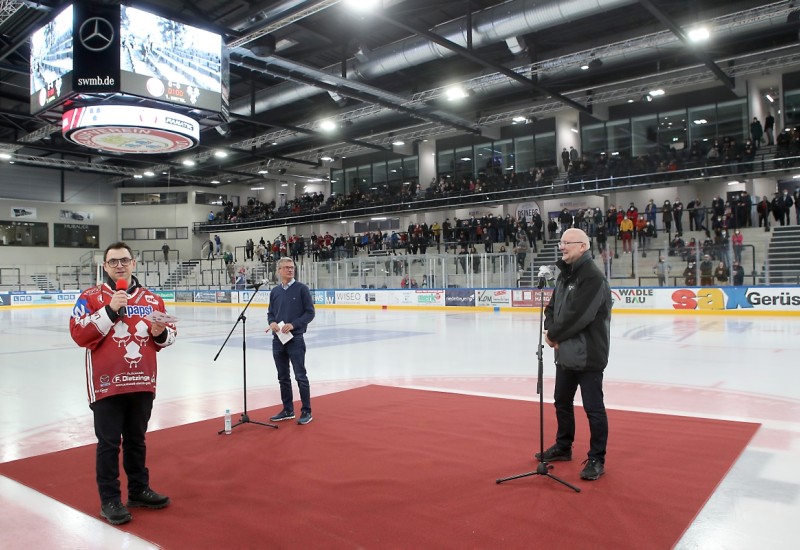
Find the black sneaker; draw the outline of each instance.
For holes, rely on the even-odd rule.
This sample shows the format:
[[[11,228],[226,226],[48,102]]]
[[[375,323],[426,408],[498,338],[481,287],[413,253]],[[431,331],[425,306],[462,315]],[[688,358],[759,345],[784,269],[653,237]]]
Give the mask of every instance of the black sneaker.
[[[132,516],[126,507],[119,500],[103,503],[101,506],[101,511],[100,515],[113,525],[117,525],[124,524],[132,520]]]
[[[593,458],[589,458],[583,462],[585,466],[580,474],[581,479],[588,480],[595,480],[604,474],[604,463],[597,459]]]
[[[283,410],[281,412],[271,417],[270,420],[272,422],[276,422],[285,420],[294,419],[295,417],[294,412]]]
[[[570,461],[572,460],[572,455],[571,448],[563,448],[553,445],[542,453],[536,453],[535,458],[541,462]]]
[[[154,509],[160,509],[170,505],[170,498],[167,496],[159,494],[148,487],[140,491],[129,494],[127,506],[132,508],[139,507]]]
[[[297,424],[304,425],[310,423],[313,419],[311,412],[302,412],[300,418],[297,422]]]

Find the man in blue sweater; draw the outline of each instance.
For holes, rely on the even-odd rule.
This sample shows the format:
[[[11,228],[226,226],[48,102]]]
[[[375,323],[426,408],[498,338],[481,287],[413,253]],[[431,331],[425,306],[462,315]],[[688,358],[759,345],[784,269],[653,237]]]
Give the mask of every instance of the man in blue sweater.
[[[290,369],[290,361],[293,368],[300,395],[302,406],[300,418],[297,423],[303,425],[312,421],[312,414],[310,402],[310,387],[305,368],[305,357],[306,347],[303,335],[316,314],[311,294],[307,286],[295,280],[295,265],[291,258],[283,257],[278,261],[277,268],[281,284],[271,289],[269,302],[268,315],[269,328],[273,334],[272,350],[277,372],[283,406],[279,413],[271,417],[270,421],[276,422],[295,418]]]

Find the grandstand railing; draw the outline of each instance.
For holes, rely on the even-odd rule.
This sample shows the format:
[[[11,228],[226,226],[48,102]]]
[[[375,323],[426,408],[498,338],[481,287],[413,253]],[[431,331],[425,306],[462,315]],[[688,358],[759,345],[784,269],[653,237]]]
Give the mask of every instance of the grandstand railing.
[[[265,219],[247,219],[232,221],[214,221],[194,222],[193,233],[225,232],[290,225],[297,225],[383,214],[399,214],[480,204],[493,204],[534,197],[555,198],[566,195],[602,193],[611,190],[632,189],[657,185],[685,185],[714,181],[770,176],[778,177],[793,170],[795,166],[800,166],[800,156],[779,156],[783,153],[776,153],[776,158],[769,159],[765,154],[752,160],[732,163],[711,163],[700,161],[691,166],[678,170],[663,172],[637,173],[634,169],[602,175],[591,173],[545,180],[538,185],[526,182],[517,187],[486,192],[472,193],[466,192],[431,198],[418,197],[413,200],[404,200],[399,197],[393,198],[394,202],[366,205],[355,208],[310,212],[275,214]]]

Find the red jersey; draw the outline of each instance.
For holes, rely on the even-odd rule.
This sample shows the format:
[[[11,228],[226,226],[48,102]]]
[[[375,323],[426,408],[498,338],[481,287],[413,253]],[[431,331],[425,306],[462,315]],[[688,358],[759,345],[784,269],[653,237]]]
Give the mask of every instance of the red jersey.
[[[157,362],[156,353],[176,340],[177,330],[173,324],[167,325],[165,331],[167,335],[163,343],[156,342],[150,332],[151,322],[145,318],[154,311],[166,312],[162,298],[141,287],[134,277],[133,284],[128,290],[128,304],[125,308],[125,313],[113,321],[105,307],[110,302],[115,290],[106,283],[86,290],[80,296],[74,307],[70,322],[70,332],[73,339],[79,346],[86,348],[86,377],[88,397],[90,403],[109,396],[135,392],[156,392]]]

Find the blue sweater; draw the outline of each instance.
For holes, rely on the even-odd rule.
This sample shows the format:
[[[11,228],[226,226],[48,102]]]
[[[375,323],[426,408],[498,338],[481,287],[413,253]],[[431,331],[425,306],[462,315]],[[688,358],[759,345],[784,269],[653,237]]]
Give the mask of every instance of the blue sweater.
[[[268,311],[268,323],[289,323],[293,325],[292,334],[296,336],[302,335],[306,330],[308,324],[314,319],[315,311],[311,294],[307,286],[295,281],[285,290],[281,284],[271,289]]]

